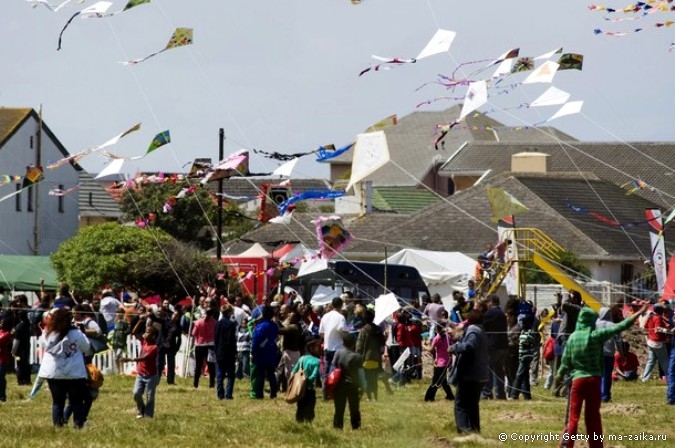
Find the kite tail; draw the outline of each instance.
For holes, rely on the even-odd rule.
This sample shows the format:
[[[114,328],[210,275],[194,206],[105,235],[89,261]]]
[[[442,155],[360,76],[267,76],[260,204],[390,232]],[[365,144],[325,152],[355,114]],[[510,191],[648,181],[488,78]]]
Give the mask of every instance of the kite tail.
[[[77,12],[72,16],[70,18],[66,23],[61,31],[59,35],[57,51],[60,51],[62,47],[62,38],[63,34],[68,26],[69,26],[73,19],[81,13],[81,11],[80,11],[78,12]]]

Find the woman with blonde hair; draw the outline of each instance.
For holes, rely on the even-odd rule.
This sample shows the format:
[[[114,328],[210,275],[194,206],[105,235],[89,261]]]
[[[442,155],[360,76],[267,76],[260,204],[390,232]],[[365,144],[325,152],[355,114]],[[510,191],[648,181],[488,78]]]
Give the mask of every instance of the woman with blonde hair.
[[[92,351],[91,346],[85,335],[71,324],[72,315],[67,308],[59,308],[51,312],[45,331],[40,338],[40,346],[44,351],[39,376],[47,379],[52,398],[52,420],[55,427],[62,427],[64,423],[64,413],[66,398],[70,402],[72,409],[74,424],[76,428],[81,428],[85,421],[84,396],[87,392],[85,383],[87,375],[84,359],[84,355],[90,355]]]

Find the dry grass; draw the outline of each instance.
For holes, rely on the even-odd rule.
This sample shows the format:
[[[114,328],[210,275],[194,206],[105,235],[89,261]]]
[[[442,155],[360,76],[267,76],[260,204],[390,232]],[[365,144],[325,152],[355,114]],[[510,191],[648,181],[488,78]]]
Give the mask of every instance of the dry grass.
[[[297,425],[294,420],[294,407],[280,399],[257,401],[248,398],[248,382],[237,382],[234,401],[219,401],[215,399],[215,392],[207,388],[192,389],[190,379],[178,379],[179,385],[170,387],[163,382],[158,389],[156,416],[154,420],[136,420],[134,403],[131,394],[133,378],[108,376],[92,411],[89,425],[83,430],[52,428],[50,415],[51,397],[46,387],[32,402],[22,402],[30,389],[16,386],[14,377],[9,377],[8,402],[0,404],[0,447],[70,447],[221,446],[296,447],[347,446],[381,447],[385,446],[445,448],[487,446],[521,447],[523,442],[513,441],[499,442],[498,434],[561,434],[565,402],[561,399],[555,399],[540,387],[533,390],[534,399],[530,401],[482,401],[481,409],[483,431],[480,435],[458,436],[455,431],[452,403],[441,400],[431,403],[422,402],[426,384],[415,384],[396,390],[393,396],[382,394],[380,402],[362,402],[363,429],[338,431],[332,429],[332,402],[317,402],[317,418],[312,425]],[[606,442],[607,447],[634,447],[675,446],[675,429],[670,425],[672,409],[665,405],[665,384],[657,380],[647,383],[615,384],[614,401],[602,407],[605,435],[646,433],[667,435],[667,442],[634,441]],[[534,447],[555,446],[553,442],[538,441],[526,445]]]

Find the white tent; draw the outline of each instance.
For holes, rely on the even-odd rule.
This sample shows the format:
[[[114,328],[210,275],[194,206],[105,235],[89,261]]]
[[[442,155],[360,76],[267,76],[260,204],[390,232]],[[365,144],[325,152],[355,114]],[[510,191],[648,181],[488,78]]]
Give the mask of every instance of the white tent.
[[[412,266],[419,271],[431,294],[438,293],[447,307],[453,303],[452,294],[454,290],[464,291],[468,290],[467,283],[473,276],[476,261],[460,252],[442,252],[413,249],[403,249],[382,262]]]
[[[237,257],[269,257],[271,254],[263,248],[260,244],[256,242],[250,248],[243,252],[237,255]]]

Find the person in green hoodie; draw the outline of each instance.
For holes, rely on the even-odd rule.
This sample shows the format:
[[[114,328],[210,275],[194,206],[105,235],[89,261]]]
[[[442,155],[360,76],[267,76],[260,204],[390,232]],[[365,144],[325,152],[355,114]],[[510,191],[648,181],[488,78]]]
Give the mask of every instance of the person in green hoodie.
[[[632,326],[637,318],[646,311],[648,304],[644,304],[636,313],[611,327],[596,329],[598,314],[590,308],[583,307],[579,314],[575,330],[570,336],[565,345],[560,367],[557,373],[559,381],[569,374],[572,378],[572,383],[568,399],[566,426],[558,447],[572,448],[574,444],[574,438],[577,434],[579,420],[582,406],[585,400],[585,423],[588,436],[588,443],[590,448],[603,447],[602,436],[603,431],[600,412],[601,400],[601,378],[603,370],[603,344],[614,335]]]

